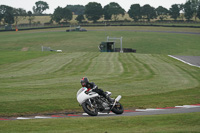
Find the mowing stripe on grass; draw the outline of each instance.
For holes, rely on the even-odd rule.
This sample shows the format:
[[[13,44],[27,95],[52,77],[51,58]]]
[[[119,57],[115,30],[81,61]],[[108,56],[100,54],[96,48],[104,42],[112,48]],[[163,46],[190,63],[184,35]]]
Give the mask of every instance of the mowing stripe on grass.
[[[0,70],[2,73],[0,76],[0,106],[1,104],[0,115],[4,116],[27,113],[32,114],[42,112],[69,110],[80,110],[80,108],[77,104],[76,97],[75,98],[76,92],[80,87],[80,78],[86,76],[93,82],[105,91],[108,90],[112,92],[114,97],[120,94],[124,97],[123,101],[125,106],[132,107],[134,106],[132,99],[136,96],[145,96],[150,98],[151,95],[158,94],[163,94],[168,92],[185,90],[194,88],[199,86],[198,71],[194,68],[178,62],[165,55],[142,54],[128,53],[109,53],[89,52],[60,53],[34,59],[26,60],[18,62],[0,65]],[[137,107],[146,105],[145,102],[141,104],[137,104]],[[2,71],[7,69],[7,72]],[[136,100],[135,103],[140,102]]]

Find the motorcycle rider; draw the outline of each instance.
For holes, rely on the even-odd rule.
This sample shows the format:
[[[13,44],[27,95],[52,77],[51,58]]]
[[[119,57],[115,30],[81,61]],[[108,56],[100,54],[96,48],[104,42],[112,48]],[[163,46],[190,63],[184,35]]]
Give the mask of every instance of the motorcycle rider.
[[[88,92],[89,90],[90,92],[90,90],[97,93],[102,96],[106,98],[109,102],[113,103],[114,101],[114,99],[110,98],[103,90],[98,88],[98,86],[93,83],[95,82],[89,82],[89,79],[85,77],[83,77],[80,82],[82,86],[82,87],[86,87]]]

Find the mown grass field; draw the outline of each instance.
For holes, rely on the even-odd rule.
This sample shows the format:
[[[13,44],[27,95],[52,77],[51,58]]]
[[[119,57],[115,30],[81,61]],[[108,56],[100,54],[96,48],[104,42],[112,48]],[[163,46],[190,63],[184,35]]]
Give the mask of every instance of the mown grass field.
[[[101,88],[112,92],[114,97],[121,93],[122,97],[121,102],[126,109],[164,107],[179,105],[200,103],[200,69],[180,62],[167,56],[168,54],[175,55],[183,55],[200,56],[200,40],[199,35],[191,34],[162,33],[158,32],[144,32],[144,30],[156,31],[160,30],[167,31],[178,31],[195,32],[199,33],[199,29],[170,28],[138,27],[104,27],[100,28],[94,27],[89,29],[94,31],[82,32],[65,32],[66,29],[58,29],[38,30],[14,32],[0,32],[0,116],[15,116],[39,113],[42,114],[56,112],[81,112],[82,110],[78,105],[76,98],[76,92],[80,87],[80,78],[86,76]],[[97,128],[97,132],[116,132],[119,130],[122,132],[130,132],[137,131],[146,132],[163,131],[170,132],[199,131],[198,123],[199,119],[199,113],[190,113],[192,114],[150,116],[106,118],[91,118],[40,120],[33,120],[1,122],[0,126],[3,132],[26,132],[27,130],[35,132],[78,132],[79,130],[87,132],[92,127],[97,127],[97,122],[109,129],[104,131],[101,127]],[[106,36],[117,37],[123,37],[123,47],[132,48],[136,49],[138,53],[99,53],[97,47],[101,41],[106,41]],[[47,46],[53,49],[62,49],[64,53],[46,52],[41,52],[41,46]],[[94,124],[81,125],[81,129],[75,128],[82,123],[92,123]],[[104,125],[109,125],[113,122],[115,128]],[[152,120],[152,125],[147,122]],[[52,123],[56,125],[54,130]],[[183,123],[185,119],[189,120]]]

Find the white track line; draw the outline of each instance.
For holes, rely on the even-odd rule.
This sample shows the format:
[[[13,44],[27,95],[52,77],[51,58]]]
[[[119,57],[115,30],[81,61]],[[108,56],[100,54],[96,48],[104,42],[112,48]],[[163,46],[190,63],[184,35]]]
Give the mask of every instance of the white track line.
[[[53,117],[41,116],[35,116],[35,119],[44,119],[53,118]]]
[[[134,111],[140,111],[138,112],[147,111],[146,109],[145,109],[137,109]]]
[[[152,108],[148,108],[146,109],[137,109],[134,111],[139,112],[152,111],[163,110],[172,109],[174,108],[166,108],[160,109]],[[200,105],[185,105],[181,106],[175,106],[175,108],[195,108],[200,107]]]
[[[148,110],[148,108],[145,110],[149,111],[153,111],[160,110],[165,110],[163,109],[159,109],[149,108]]]
[[[176,106],[174,107],[185,108],[193,108],[200,107],[200,106],[196,105],[198,106],[194,105],[185,105],[181,106]]]
[[[31,118],[21,117],[17,117],[16,119],[20,120],[33,119],[35,118]]]
[[[171,55],[168,55],[168,56],[178,60],[182,62],[191,66],[199,67],[200,69],[200,66],[189,63],[183,60]]]
[[[139,112],[151,111],[164,110],[166,109],[160,109],[152,108],[149,108],[145,109],[137,109],[134,111]]]

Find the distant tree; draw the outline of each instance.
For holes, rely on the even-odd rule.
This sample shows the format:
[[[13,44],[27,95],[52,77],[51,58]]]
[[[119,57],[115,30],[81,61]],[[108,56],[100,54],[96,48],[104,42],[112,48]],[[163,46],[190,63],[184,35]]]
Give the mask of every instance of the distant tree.
[[[187,1],[184,6],[184,11],[185,15],[184,13],[185,18],[189,21],[191,19],[192,19],[194,12],[194,10],[192,8],[192,3],[189,1]]]
[[[65,7],[64,9],[63,7],[63,20],[66,22],[72,20],[73,17],[72,12],[72,11]]]
[[[191,2],[191,7],[193,11],[193,15],[194,15],[196,21],[197,16],[198,8],[200,5],[200,0],[189,0],[187,1]],[[187,2],[186,1],[186,3],[187,3]]]
[[[97,22],[97,20],[98,20],[102,17],[103,13],[103,11],[102,7],[100,3],[93,2],[89,2],[85,7],[85,13],[86,17],[88,20],[92,20],[93,22]]]
[[[61,23],[60,22],[63,18],[63,8],[58,6],[54,11],[54,12],[51,17],[53,18],[51,19],[57,22],[57,23]]]
[[[32,13],[33,12],[29,11],[27,12],[29,23],[29,25],[31,25],[33,20],[35,19],[35,18]]]
[[[171,18],[175,19],[173,20],[177,20],[177,19],[180,15],[180,9],[178,4],[173,4],[170,9],[169,12],[170,10],[170,14]]]
[[[180,4],[178,5],[180,12],[184,12],[184,4]],[[183,21],[184,19],[184,14],[182,13],[180,13],[180,17]]]
[[[112,15],[113,14],[109,13],[109,5],[105,5],[103,9],[103,13],[105,21],[106,20],[111,20],[112,19]]]
[[[85,10],[85,6],[81,5],[67,5],[66,7],[72,11],[75,15],[80,15],[84,14]]]
[[[13,11],[14,9],[12,7],[4,5],[0,5],[0,20],[4,20],[4,23],[13,24],[14,22],[14,16]]]
[[[0,14],[0,26],[2,21],[3,17],[3,14]]]
[[[130,18],[134,19],[135,23],[136,22],[140,19],[142,18],[141,10],[141,6],[138,4],[135,4],[131,5],[131,6],[128,12],[128,13],[130,17]]]
[[[37,6],[33,6],[33,10],[34,14],[41,14],[47,9],[49,9],[49,6],[46,2],[42,1],[38,1],[34,4]]]
[[[5,12],[5,5],[0,5],[0,24],[2,20],[3,20]]]
[[[4,19],[5,23],[12,24],[14,23],[14,18],[12,14],[13,13],[7,12],[6,11],[5,18]]]
[[[179,11],[185,12],[184,11],[184,4],[178,4]]]
[[[25,10],[21,8],[14,8],[13,14],[14,14],[15,23],[16,27],[18,23],[21,19],[22,20],[26,18],[26,10]]]
[[[8,6],[4,5],[0,5],[0,22],[3,18],[4,22],[4,23],[13,24],[15,21],[16,26],[18,22],[19,21],[24,17],[26,16],[26,11],[24,9],[20,8],[15,8]]]
[[[83,23],[82,22],[85,18],[84,19],[84,15],[80,14],[82,15],[78,15],[76,19],[79,23]]]
[[[106,16],[106,19],[111,18],[113,16],[115,21],[119,20],[118,19],[118,15],[119,17],[120,13],[123,17],[125,13],[125,11],[118,3],[112,2],[105,6],[104,10],[103,8],[104,16]]]
[[[200,20],[200,4],[197,11],[197,16]]]
[[[62,22],[60,21],[62,20],[66,22],[72,19],[72,13],[70,9],[69,11],[69,9],[65,7],[66,8],[58,7],[57,7],[54,12],[52,16],[51,15],[52,19],[52,20],[56,21],[58,23]]]
[[[141,12],[145,19],[147,19],[149,22],[151,18],[152,19],[153,19],[157,17],[156,15],[155,8],[150,6],[151,5],[147,4],[143,6]]]
[[[157,16],[159,16],[159,18],[161,21],[167,18],[168,17],[168,13],[169,13],[168,9],[165,8],[161,6],[160,6],[157,8],[156,9]]]

